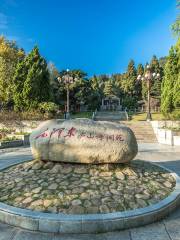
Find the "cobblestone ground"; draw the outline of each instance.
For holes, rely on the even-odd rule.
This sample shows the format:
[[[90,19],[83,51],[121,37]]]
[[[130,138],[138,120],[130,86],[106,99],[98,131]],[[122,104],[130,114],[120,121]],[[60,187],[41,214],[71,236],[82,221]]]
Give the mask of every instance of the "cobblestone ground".
[[[98,165],[80,164],[69,164],[35,161],[20,164],[0,172],[0,193],[1,191],[0,201],[16,207],[30,209],[43,212],[76,214],[93,213],[105,213],[129,210],[145,207],[158,202],[169,195],[175,185],[174,178],[167,172],[162,169],[147,162],[134,160],[129,164],[102,164]]]
[[[178,209],[168,217],[160,222],[141,227],[118,232],[99,234],[67,235],[63,235],[43,233],[33,232],[27,231],[0,223],[0,240],[51,240],[91,240],[133,240],[180,240],[180,209]],[[180,149],[172,147],[164,146],[157,144],[143,144],[139,146],[139,153],[136,159],[141,159],[160,163],[162,165],[171,169],[180,175]],[[14,150],[0,151],[0,168],[4,166],[4,162],[11,164],[13,162],[17,163],[23,160],[28,160],[31,156],[30,151],[27,147],[26,149],[19,149],[14,152]]]

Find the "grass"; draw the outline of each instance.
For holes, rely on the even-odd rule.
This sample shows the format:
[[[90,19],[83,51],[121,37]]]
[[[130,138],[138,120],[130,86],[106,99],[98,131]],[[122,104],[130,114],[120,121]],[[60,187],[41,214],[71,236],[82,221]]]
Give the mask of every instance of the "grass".
[[[147,113],[135,113],[137,114],[132,114],[131,117],[131,121],[145,121],[146,119]],[[154,113],[150,114],[152,115],[152,120],[165,120],[165,117],[160,113]]]
[[[14,136],[12,137],[5,137],[0,140],[2,142],[12,141],[17,140],[21,140]]]
[[[27,132],[15,132],[15,135],[29,135],[31,133]]]
[[[163,127],[163,129],[166,129],[171,130],[175,132],[180,132],[180,127]]]

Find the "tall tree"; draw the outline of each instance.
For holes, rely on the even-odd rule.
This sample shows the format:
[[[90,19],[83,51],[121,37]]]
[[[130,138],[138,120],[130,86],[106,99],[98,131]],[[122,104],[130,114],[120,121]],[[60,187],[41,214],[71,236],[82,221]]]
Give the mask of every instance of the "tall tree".
[[[143,82],[141,81],[137,81],[136,86],[136,95],[138,96],[138,100],[141,100],[142,98],[143,84]],[[138,64],[137,69],[137,77],[139,75],[143,76],[144,72],[144,68],[142,64]]]
[[[49,73],[45,59],[40,55],[39,50],[37,46],[34,47],[34,48],[29,54],[26,58],[25,64],[27,65],[28,69],[28,71],[26,79],[24,83],[23,94],[24,101],[25,107],[27,110],[33,108],[37,108],[39,103],[44,102],[50,101],[50,82]]]
[[[64,90],[60,85],[58,81],[58,77],[60,77],[60,74],[58,70],[54,64],[55,63],[49,62],[48,65],[48,69],[50,77],[51,94],[52,95],[51,97],[53,101],[57,104],[59,104],[62,97],[62,91],[65,96]],[[64,95],[63,97],[64,99]]]
[[[171,112],[172,112],[174,108],[173,99],[173,92],[175,83],[177,79],[178,71],[179,71],[177,65],[178,61],[177,54],[173,46],[170,50],[169,52],[169,56],[168,56],[164,71],[164,76],[162,84],[161,103],[161,111],[166,115]]]
[[[133,96],[135,93],[135,86],[137,79],[137,74],[134,61],[133,60],[129,60],[131,61],[129,62],[126,74],[126,78],[122,83],[122,87],[125,93],[126,93],[130,96]]]
[[[13,83],[14,89],[13,93],[14,105],[14,109],[17,111],[21,111],[25,108],[24,103],[23,90],[25,81],[28,73],[28,68],[26,64],[26,59],[25,59],[21,61],[17,64],[17,65],[13,79]]]
[[[15,42],[11,41],[9,41],[2,36],[0,38],[0,100],[2,105],[5,106],[12,102],[13,100],[13,78],[15,71],[16,66],[19,61],[24,57],[24,52],[23,50],[18,48]]]
[[[107,96],[111,96],[115,95],[114,88],[112,80],[108,80],[110,81],[106,81],[104,89],[104,95]]]
[[[151,94],[154,98],[156,98],[160,99],[161,93],[161,84],[163,76],[163,70],[161,66],[160,65],[158,58],[154,55],[152,58],[150,65],[152,70],[152,72],[157,74],[158,72],[160,75],[160,77],[156,79],[152,79]]]
[[[175,82],[173,90],[173,100],[174,108],[180,108],[180,37],[175,47],[176,52],[177,56],[177,79],[176,77]]]
[[[177,18],[175,22],[172,26],[172,30],[175,36],[180,36],[180,12],[178,12],[178,14]],[[177,0],[177,7],[180,11],[180,0]]]

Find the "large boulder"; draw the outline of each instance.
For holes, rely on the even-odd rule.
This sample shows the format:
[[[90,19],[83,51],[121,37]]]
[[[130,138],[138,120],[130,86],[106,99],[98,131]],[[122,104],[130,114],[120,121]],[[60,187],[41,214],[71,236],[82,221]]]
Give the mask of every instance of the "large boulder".
[[[131,161],[136,155],[138,150],[137,143],[135,136],[131,129],[125,126],[116,123],[108,122],[100,122],[87,119],[77,119],[73,120],[68,120],[64,121],[60,120],[53,120],[47,121],[42,124],[36,129],[32,133],[30,137],[31,148],[34,158],[49,161],[76,163],[124,163]]]

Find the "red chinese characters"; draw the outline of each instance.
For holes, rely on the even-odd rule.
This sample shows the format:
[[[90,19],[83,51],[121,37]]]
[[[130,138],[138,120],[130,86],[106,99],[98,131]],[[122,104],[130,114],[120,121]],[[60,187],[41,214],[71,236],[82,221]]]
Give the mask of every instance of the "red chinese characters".
[[[74,137],[76,132],[76,128],[72,127],[73,128],[69,129],[67,135],[63,136],[66,137]]]
[[[42,138],[44,138],[48,136],[48,133],[46,131],[49,129],[46,130],[42,133],[35,137],[35,139]]]
[[[53,134],[58,133],[58,138],[62,136],[61,135],[65,128],[57,128],[59,129],[54,128],[50,135],[50,138]]]
[[[116,141],[121,141],[119,142],[124,141],[123,137],[121,135],[116,135],[116,139],[115,137]]]
[[[82,131],[78,131],[76,128],[72,127],[71,128],[66,130],[65,128],[53,128],[53,129],[49,134],[47,131],[48,129],[42,133],[37,136],[36,135],[36,139],[43,138],[45,138],[49,136],[50,138],[55,134],[57,133],[57,137],[60,138],[60,137],[67,138],[71,138],[76,136],[78,132],[78,136],[81,140],[81,138],[85,138],[90,140],[93,139],[97,139],[101,141],[103,140],[108,141],[116,141],[120,142],[124,141],[123,136],[119,134],[119,135],[112,134],[112,135],[105,134],[99,133],[95,134],[97,133]]]

